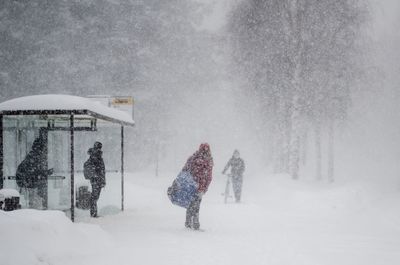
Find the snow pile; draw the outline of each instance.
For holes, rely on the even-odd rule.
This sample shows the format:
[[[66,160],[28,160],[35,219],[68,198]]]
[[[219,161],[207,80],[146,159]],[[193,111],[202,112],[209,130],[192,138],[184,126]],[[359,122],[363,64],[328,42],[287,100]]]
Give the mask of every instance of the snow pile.
[[[1,189],[0,192],[0,198],[6,198],[19,197],[20,195],[18,191],[14,189]]]
[[[95,255],[97,251],[104,251],[112,246],[111,240],[105,232],[96,225],[82,224],[73,224],[62,212],[56,211],[19,210],[10,212],[0,211],[0,264],[24,265],[29,264],[33,265],[38,264],[80,264],[80,258],[82,257]]]

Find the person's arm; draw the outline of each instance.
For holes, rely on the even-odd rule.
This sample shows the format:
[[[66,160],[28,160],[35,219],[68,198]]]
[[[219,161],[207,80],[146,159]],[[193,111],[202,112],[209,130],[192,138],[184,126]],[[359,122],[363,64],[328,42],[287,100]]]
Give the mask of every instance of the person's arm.
[[[32,172],[34,176],[36,176],[38,180],[43,179],[47,179],[49,175],[52,175],[53,173],[53,169],[49,169],[35,168],[33,172]]]
[[[101,159],[101,166],[100,171],[101,169],[101,174],[102,178],[104,178],[105,180],[106,174],[105,169],[105,165],[103,159]]]
[[[54,169],[52,168],[50,169],[45,169],[41,170],[41,173],[40,174],[45,177],[47,177],[53,174],[54,173]]]
[[[206,182],[205,187],[206,187],[204,192],[206,192],[207,191],[210,184],[212,180],[212,169],[209,169],[207,172]]]
[[[106,183],[106,181],[105,166],[104,161],[101,157],[99,165],[99,176],[102,181],[105,187]]]
[[[182,171],[191,172],[191,168],[194,161],[193,160],[194,156],[193,155],[189,157],[186,162],[182,170]]]
[[[212,171],[213,167],[212,162],[211,164],[207,164],[206,167],[204,174],[205,173],[204,183],[205,181],[204,185],[204,189],[203,193],[207,192],[209,186],[212,180]]]
[[[241,161],[240,175],[244,175],[243,174],[245,170],[245,164],[243,158]]]
[[[232,159],[229,159],[229,160],[224,168],[223,172],[221,173],[224,174],[225,174],[225,173],[229,168],[231,165],[231,163]]]

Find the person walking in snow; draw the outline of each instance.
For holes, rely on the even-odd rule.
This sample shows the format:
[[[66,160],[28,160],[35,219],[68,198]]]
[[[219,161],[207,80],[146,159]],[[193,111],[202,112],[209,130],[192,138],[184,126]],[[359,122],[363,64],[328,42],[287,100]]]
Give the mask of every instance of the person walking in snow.
[[[104,162],[102,156],[102,143],[98,142],[95,142],[93,147],[88,150],[89,158],[84,164],[84,171],[85,177],[87,176],[90,181],[92,188],[91,196],[90,201],[90,213],[91,217],[98,217],[97,210],[97,202],[100,196],[101,189],[106,185],[105,171],[105,167]]]
[[[243,180],[243,174],[245,170],[245,165],[244,161],[241,157],[240,159],[240,154],[238,150],[234,150],[232,157],[230,159],[226,165],[222,173],[223,175],[230,167],[230,174],[232,178],[232,182],[235,199],[236,202],[239,203],[241,199],[242,188]]]
[[[199,148],[187,161],[182,171],[186,171],[190,173],[198,186],[197,191],[195,195],[189,205],[186,212],[186,216],[185,227],[190,228],[197,230],[200,228],[199,215],[200,205],[202,200],[202,196],[206,193],[210,184],[212,180],[213,159],[212,157],[210,147],[208,143],[202,143]]]

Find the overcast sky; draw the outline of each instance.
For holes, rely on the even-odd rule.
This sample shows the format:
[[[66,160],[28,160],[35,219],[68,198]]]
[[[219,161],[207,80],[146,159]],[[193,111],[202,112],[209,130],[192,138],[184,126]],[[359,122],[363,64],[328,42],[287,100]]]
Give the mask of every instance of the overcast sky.
[[[399,24],[400,0],[370,0],[372,1],[375,19],[375,27],[378,34],[393,35],[399,35],[399,31],[394,29],[398,29],[397,26]]]
[[[194,0],[192,1],[203,3],[208,5],[210,9],[208,14],[204,19],[200,29],[212,31],[216,31],[221,30],[226,23],[227,19],[227,14],[229,11],[232,5],[233,4],[240,0]]]

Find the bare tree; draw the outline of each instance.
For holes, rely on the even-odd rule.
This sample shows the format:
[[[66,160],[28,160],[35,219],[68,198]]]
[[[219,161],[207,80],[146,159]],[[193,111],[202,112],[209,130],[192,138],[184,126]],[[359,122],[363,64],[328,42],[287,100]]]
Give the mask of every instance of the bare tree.
[[[350,100],[349,85],[356,67],[354,50],[362,20],[363,10],[358,0],[342,0],[338,1],[320,0],[252,0],[240,4],[231,16],[231,30],[235,60],[238,64],[237,70],[245,76],[250,89],[261,95],[266,108],[273,117],[270,127],[275,136],[275,169],[289,173],[295,179],[299,178],[301,137],[309,128],[308,124],[314,124],[315,128],[317,171],[317,178],[321,178],[321,130],[329,123],[331,144],[333,145],[333,124],[337,112],[345,112]],[[328,149],[333,151],[333,146]]]

